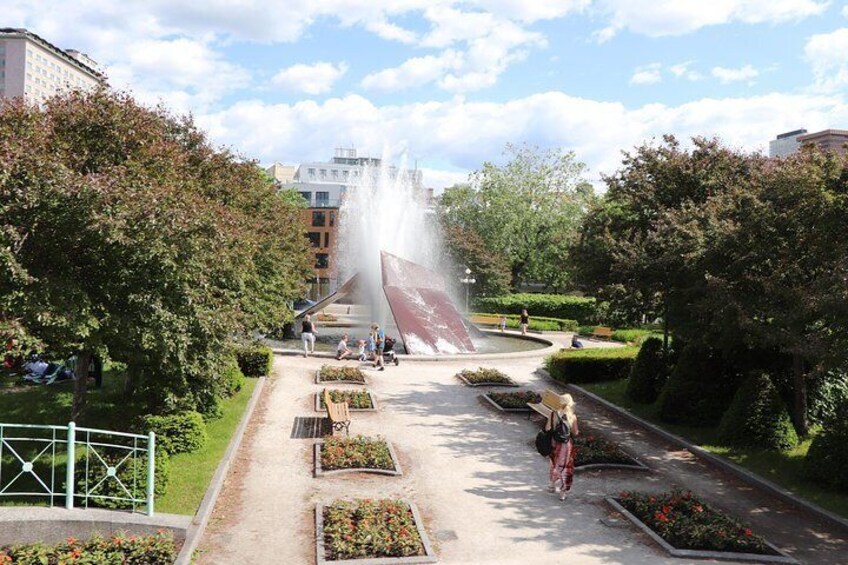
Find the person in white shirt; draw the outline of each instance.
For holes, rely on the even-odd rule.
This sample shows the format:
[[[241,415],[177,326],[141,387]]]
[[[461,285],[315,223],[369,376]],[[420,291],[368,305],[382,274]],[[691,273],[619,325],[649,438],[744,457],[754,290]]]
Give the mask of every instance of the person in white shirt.
[[[352,356],[353,352],[349,348],[347,344],[348,334],[344,334],[341,339],[337,346],[336,357],[337,360],[345,359]]]
[[[358,340],[358,361],[367,361],[366,346],[366,342],[364,339]]]

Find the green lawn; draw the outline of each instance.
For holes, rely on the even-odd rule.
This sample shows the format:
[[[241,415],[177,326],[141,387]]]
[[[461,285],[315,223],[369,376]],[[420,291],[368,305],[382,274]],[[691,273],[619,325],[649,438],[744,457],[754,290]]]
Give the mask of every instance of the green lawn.
[[[239,423],[257,383],[257,379],[247,378],[245,385],[239,393],[223,402],[223,417],[207,424],[207,428],[209,439],[204,448],[194,453],[178,454],[170,458],[170,482],[165,495],[156,501],[156,512],[193,515],[201,502],[209,483]]]
[[[156,501],[156,511],[190,515],[194,514],[238,424],[257,383],[257,379],[246,379],[242,391],[222,403],[223,417],[207,424],[209,440],[203,450],[194,453],[174,455],[170,460],[170,481],[165,495]],[[0,379],[0,423],[66,425],[70,417],[72,397],[72,382],[50,385],[18,385],[17,380],[3,375]],[[87,409],[77,425],[107,430],[143,433],[143,430],[131,429],[136,417],[144,413],[144,406],[123,400],[124,372],[111,368],[105,372],[102,389],[90,388],[87,397]],[[49,503],[45,498],[0,499],[0,505],[41,505]],[[64,457],[60,456],[57,460],[62,475],[64,471]],[[4,453],[4,461],[10,462],[12,456]],[[49,474],[49,462],[47,468],[39,475]],[[35,491],[37,486],[31,485]]]
[[[632,413],[715,454],[722,456],[804,498],[843,517],[848,518],[848,495],[824,489],[806,480],[802,475],[803,461],[813,438],[808,438],[795,448],[784,452],[775,452],[746,449],[733,449],[717,445],[715,428],[698,428],[662,423],[657,416],[657,408],[653,405],[642,405],[634,403],[625,396],[627,380],[617,381],[580,385],[587,390],[613,403],[626,409]]]

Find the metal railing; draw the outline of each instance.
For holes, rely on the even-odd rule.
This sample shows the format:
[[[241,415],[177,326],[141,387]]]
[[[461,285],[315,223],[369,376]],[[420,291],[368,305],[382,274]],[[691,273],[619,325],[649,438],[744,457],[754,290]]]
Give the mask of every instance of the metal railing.
[[[24,499],[41,498],[49,501],[51,507],[57,499],[64,499],[65,508],[100,506],[130,509],[134,512],[143,507],[151,517],[154,512],[155,480],[155,434],[142,435],[80,427],[72,422],[65,426],[14,424],[0,423],[0,498]]]

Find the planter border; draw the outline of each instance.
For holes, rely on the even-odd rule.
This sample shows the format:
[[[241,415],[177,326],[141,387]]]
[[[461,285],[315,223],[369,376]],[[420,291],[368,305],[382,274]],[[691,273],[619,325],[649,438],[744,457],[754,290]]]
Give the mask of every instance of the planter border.
[[[366,473],[390,476],[402,476],[403,474],[398,457],[390,441],[384,440],[387,445],[395,470],[388,470],[372,468],[362,468],[340,469],[328,471],[324,471],[322,467],[320,453],[325,440],[319,440],[314,445],[313,451],[314,459],[314,477],[318,478],[323,477],[351,473]]]
[[[582,470],[588,471],[591,470],[625,470],[651,472],[651,469],[638,458],[622,448],[619,444],[605,438],[601,439],[615,445],[617,449],[631,460],[632,464],[614,463],[598,463],[580,466],[575,466],[575,472]]]
[[[439,561],[433,549],[425,530],[422,519],[415,504],[405,499],[398,499],[408,505],[413,515],[416,528],[424,548],[424,555],[418,556],[351,559],[335,560],[329,560],[325,558],[326,554],[323,531],[323,514],[325,505],[320,503],[316,504],[315,513],[316,553],[317,565],[398,565],[435,563]]]
[[[509,383],[495,382],[490,382],[472,383],[460,374],[459,373],[455,376],[467,386],[472,387],[504,387],[517,388],[521,386],[510,377],[506,377],[511,381]]]
[[[658,544],[672,557],[685,558],[708,559],[727,561],[748,561],[756,563],[774,563],[798,565],[798,561],[784,553],[778,548],[769,542],[765,542],[767,546],[779,555],[774,555],[734,552],[678,549],[671,545],[656,532],[625,508],[615,499],[606,496],[605,501],[615,510],[619,512],[632,523],[654,540]]]
[[[489,393],[485,393],[481,395],[482,398],[495,408],[501,412],[506,413],[528,413],[531,411],[530,408],[505,408],[501,406],[493,399],[489,395]],[[473,384],[468,386],[474,386]]]
[[[367,392],[372,405],[372,408],[355,408],[349,407],[350,412],[378,412],[378,406],[374,395],[371,391],[367,389],[363,392]],[[322,413],[326,412],[326,408],[321,408],[320,403],[320,398],[323,392],[316,392],[314,395],[314,411],[318,413]],[[321,384],[327,384],[326,382]]]
[[[317,369],[315,375],[315,384],[319,385],[336,384],[348,384],[352,385],[365,386],[368,384],[363,372],[363,382],[356,381],[342,380],[322,381],[320,375],[321,369]]]

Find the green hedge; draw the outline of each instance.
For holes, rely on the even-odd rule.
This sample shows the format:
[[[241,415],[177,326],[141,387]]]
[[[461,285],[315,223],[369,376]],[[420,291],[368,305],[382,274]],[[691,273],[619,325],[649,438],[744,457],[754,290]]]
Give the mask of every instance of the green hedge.
[[[746,378],[735,395],[732,403],[721,419],[718,434],[719,441],[724,445],[740,447],[762,448],[779,451],[788,449],[798,444],[798,437],[791,422],[789,414],[777,390],[768,375],[760,374]]]
[[[629,378],[625,394],[632,400],[639,403],[650,404],[656,401],[669,375],[669,367],[663,348],[662,340],[652,337],[644,342],[634,362]]]
[[[654,329],[634,328],[627,328],[617,329],[613,328],[611,340],[636,345],[640,345],[650,338],[655,337],[662,339],[663,334]],[[581,335],[589,337],[598,325],[580,325],[576,331]]]
[[[844,401],[837,408],[833,416],[826,421],[824,427],[813,440],[807,453],[804,463],[804,473],[810,479],[821,485],[848,493],[848,401]]]
[[[122,498],[128,498],[128,491],[137,499],[146,499],[148,467],[147,456],[123,460],[127,452],[123,450],[119,451],[106,452],[104,448],[100,448],[97,455],[91,452],[87,469],[83,458],[77,460],[75,470],[76,494],[81,495],[86,492],[86,471],[88,475],[88,490],[92,496]],[[154,491],[156,499],[165,494],[170,478],[169,458],[167,452],[157,448],[155,458],[155,482]],[[131,502],[107,498],[89,498],[88,505],[112,509],[131,509]],[[106,470],[98,455],[110,466],[117,469],[116,476],[104,478]],[[78,452],[78,456],[82,457],[83,453]]]
[[[618,348],[594,348],[578,350],[566,350],[553,354],[546,359],[546,367],[552,378],[565,383],[586,383],[616,380],[626,378],[630,373],[639,348],[633,347],[620,347]]]
[[[577,330],[578,324],[576,320],[531,316],[530,318],[529,329],[541,331],[557,331],[572,332]],[[507,328],[516,329],[520,327],[520,315],[507,314]],[[499,318],[500,314],[482,313],[471,313],[469,317],[479,316],[486,317]]]
[[[201,449],[206,443],[207,439],[206,426],[203,416],[197,412],[191,411],[162,416],[150,415],[144,417],[144,429],[155,432],[157,446],[170,454],[183,453],[190,453]]]
[[[524,293],[496,297],[478,298],[475,302],[475,308],[482,311],[519,315],[525,307],[531,317],[537,316],[570,320],[576,320],[583,324],[597,323],[603,318],[600,306],[594,298],[572,296],[553,294],[534,294]]]
[[[273,353],[271,349],[261,344],[252,344],[248,345],[238,345],[235,350],[238,364],[243,374],[247,377],[258,377],[270,374],[273,361]]]

